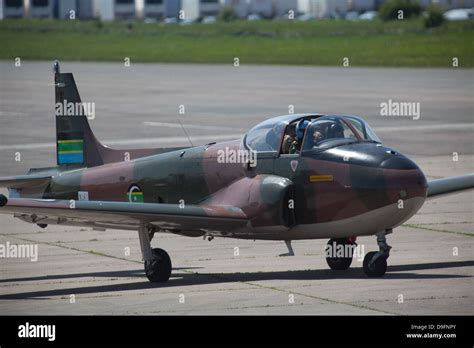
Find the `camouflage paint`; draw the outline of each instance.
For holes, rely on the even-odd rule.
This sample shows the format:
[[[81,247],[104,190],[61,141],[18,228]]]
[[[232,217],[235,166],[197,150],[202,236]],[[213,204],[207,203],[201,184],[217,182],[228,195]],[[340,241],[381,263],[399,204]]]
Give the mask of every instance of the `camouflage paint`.
[[[271,238],[276,238],[306,225],[324,224],[349,220],[395,204],[401,200],[426,199],[427,182],[420,169],[408,159],[392,150],[375,143],[359,143],[339,146],[320,152],[304,152],[300,155],[281,155],[276,151],[258,152],[256,168],[244,163],[218,163],[218,152],[227,149],[238,151],[246,148],[243,140],[239,140],[190,148],[119,150],[107,148],[96,139],[84,115],[71,116],[57,116],[58,167],[32,175],[16,188],[11,187],[19,197],[46,198],[69,201],[80,199],[79,192],[86,192],[90,202],[79,202],[85,209],[102,209],[94,204],[95,200],[119,209],[126,207],[119,204],[130,201],[130,191],[135,187],[134,209],[143,208],[160,215],[168,210],[179,217],[186,211],[202,216],[236,218],[245,217],[250,223],[247,230],[240,230],[241,236],[258,237],[258,233],[268,233],[268,228],[279,227]],[[72,74],[63,74],[56,72],[55,77],[56,102],[81,102]],[[267,124],[275,123],[272,149],[281,144],[285,128],[291,122],[302,118],[320,116],[307,114],[303,115],[289,115],[267,120]],[[203,234],[207,228],[194,227],[181,216],[180,229],[199,229]],[[75,154],[82,153],[82,163],[72,165],[64,162],[81,162],[79,157],[68,160],[67,156],[71,151]],[[414,203],[412,210],[403,215],[400,219],[414,214],[421,205]],[[173,229],[172,221],[165,222],[159,228]],[[133,220],[123,224],[134,227]],[[113,224],[112,218],[101,223]],[[345,153],[350,153],[350,160],[345,160]],[[218,224],[211,227],[218,231]]]

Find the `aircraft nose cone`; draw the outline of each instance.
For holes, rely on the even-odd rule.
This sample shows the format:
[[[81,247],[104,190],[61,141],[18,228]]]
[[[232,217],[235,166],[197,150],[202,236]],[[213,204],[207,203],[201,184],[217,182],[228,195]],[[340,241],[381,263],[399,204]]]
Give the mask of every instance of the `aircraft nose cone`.
[[[405,200],[410,198],[421,197],[426,198],[427,188],[427,182],[424,174],[415,162],[402,154],[392,149],[386,147],[382,149],[383,151],[384,159],[380,162],[380,166],[384,172],[386,177],[386,183],[388,188],[396,192],[399,199]]]
[[[391,169],[383,169],[387,189],[386,191],[391,203],[391,209],[387,211],[387,215],[384,218],[384,228],[393,228],[398,226],[412,217],[423,205],[427,194],[427,181],[422,171],[410,160],[406,158],[389,159],[389,163],[385,165],[390,165]]]
[[[392,192],[396,193],[399,199],[405,200],[416,197],[426,198],[427,190],[427,182],[424,174],[418,166],[411,160],[403,156],[395,156],[381,163],[386,176],[387,187],[392,190]]]

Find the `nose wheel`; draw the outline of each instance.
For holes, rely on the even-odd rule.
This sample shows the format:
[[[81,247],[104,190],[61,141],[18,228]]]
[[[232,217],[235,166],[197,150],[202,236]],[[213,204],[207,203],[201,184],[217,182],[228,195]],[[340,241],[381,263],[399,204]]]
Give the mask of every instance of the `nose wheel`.
[[[386,273],[387,267],[387,260],[391,247],[387,244],[386,239],[386,234],[392,233],[392,230],[387,230],[376,234],[377,238],[377,242],[379,246],[379,251],[377,252],[373,251],[366,254],[364,258],[363,264],[363,268],[365,273],[368,277],[382,277]]]

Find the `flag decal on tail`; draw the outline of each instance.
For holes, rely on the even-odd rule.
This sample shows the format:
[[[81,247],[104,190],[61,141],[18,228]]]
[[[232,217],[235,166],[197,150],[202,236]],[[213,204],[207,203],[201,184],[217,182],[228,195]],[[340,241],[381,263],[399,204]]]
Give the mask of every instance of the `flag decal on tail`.
[[[84,163],[84,139],[73,139],[71,140],[58,140],[57,142],[58,164]]]

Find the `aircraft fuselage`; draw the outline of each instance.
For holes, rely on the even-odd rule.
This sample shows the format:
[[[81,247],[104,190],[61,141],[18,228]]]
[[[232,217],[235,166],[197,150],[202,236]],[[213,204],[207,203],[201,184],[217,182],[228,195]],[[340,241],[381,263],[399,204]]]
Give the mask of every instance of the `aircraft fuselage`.
[[[192,204],[205,203],[217,193],[224,190],[227,195],[235,195],[232,190],[249,190],[245,183],[239,186],[243,179],[247,180],[264,175],[286,179],[293,183],[291,201],[286,212],[293,214],[292,221],[284,223],[284,228],[279,228],[282,223],[273,217],[255,219],[253,225],[255,233],[268,234],[271,227],[281,240],[286,236],[292,239],[332,236],[345,237],[363,234],[372,234],[376,231],[396,227],[414,215],[422,205],[426,196],[427,185],[425,177],[416,164],[404,156],[382,145],[373,143],[359,143],[339,146],[317,153],[307,153],[303,155],[289,155],[257,154],[255,168],[246,163],[223,163],[217,159],[221,151],[238,151],[241,147],[240,140],[185,149],[132,160],[66,172],[54,176],[43,194],[43,198],[60,199],[86,199],[96,201],[136,201],[148,203]],[[243,206],[243,210],[252,211],[252,207]],[[262,188],[262,203],[266,202]]]

